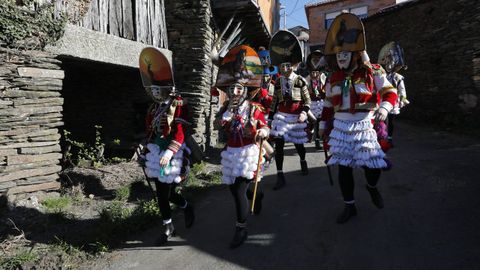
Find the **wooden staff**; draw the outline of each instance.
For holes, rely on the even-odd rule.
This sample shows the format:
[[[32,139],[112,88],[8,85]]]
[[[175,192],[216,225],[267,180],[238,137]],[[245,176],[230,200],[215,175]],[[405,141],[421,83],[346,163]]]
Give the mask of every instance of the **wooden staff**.
[[[333,186],[333,180],[331,171],[330,167],[327,162],[331,156],[328,155],[327,151],[328,145],[325,139],[323,139],[323,148],[325,157],[325,161],[329,178],[330,185]]]
[[[261,168],[262,153],[263,147],[263,143],[264,139],[262,137],[260,140],[259,151],[259,153],[257,167],[255,178],[255,183],[253,197],[251,209],[251,213],[255,212],[254,211],[255,202],[256,198],[258,185],[260,172]]]

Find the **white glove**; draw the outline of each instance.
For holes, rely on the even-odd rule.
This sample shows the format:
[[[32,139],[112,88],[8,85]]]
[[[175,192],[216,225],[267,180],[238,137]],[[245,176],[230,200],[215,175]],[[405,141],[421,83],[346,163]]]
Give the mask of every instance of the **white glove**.
[[[173,156],[174,152],[169,149],[166,149],[168,150],[165,150],[162,156],[159,161],[160,167],[164,167],[169,164],[169,162]]]
[[[306,121],[308,117],[306,112],[302,111],[299,116],[298,118],[298,122],[302,123]]]
[[[232,119],[233,115],[233,113],[229,110],[228,110],[224,112],[222,116],[222,121],[224,121],[228,122]]]
[[[375,113],[375,121],[379,122],[384,121],[387,119],[388,114],[388,110],[383,107],[380,107]]]
[[[262,138],[264,139],[268,137],[268,132],[267,130],[262,128],[262,129],[257,130],[257,137]]]
[[[402,108],[410,103],[406,98],[402,98],[399,104],[399,107]]]

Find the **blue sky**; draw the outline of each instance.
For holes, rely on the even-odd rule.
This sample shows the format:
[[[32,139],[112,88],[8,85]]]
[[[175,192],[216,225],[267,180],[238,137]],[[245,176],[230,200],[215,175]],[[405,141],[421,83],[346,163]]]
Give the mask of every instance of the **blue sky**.
[[[286,6],[287,20],[287,29],[299,25],[301,25],[308,28],[308,25],[306,17],[305,10],[304,6],[308,3],[314,3],[319,0],[280,0],[282,5]],[[284,21],[283,20],[283,9],[280,14],[282,14],[280,26],[283,28]]]

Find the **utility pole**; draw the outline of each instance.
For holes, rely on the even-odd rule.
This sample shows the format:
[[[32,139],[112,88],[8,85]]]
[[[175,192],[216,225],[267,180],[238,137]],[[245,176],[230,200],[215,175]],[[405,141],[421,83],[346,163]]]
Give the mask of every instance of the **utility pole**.
[[[280,6],[280,10],[284,9],[283,10],[284,21],[284,25],[283,29],[286,30],[287,28],[286,29],[287,21],[286,10],[286,6],[282,5]]]

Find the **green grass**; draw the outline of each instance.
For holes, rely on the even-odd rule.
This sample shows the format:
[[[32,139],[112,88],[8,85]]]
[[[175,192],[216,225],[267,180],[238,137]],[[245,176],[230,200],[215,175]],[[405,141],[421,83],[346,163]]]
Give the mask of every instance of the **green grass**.
[[[20,253],[19,253],[12,256],[1,259],[0,260],[0,269],[11,270],[21,269],[21,265],[27,262],[33,262],[39,259],[38,255],[33,252],[29,251],[25,251]]]
[[[100,217],[102,217],[105,221],[114,223],[119,222],[128,218],[132,215],[133,210],[127,207],[125,203],[121,201],[112,201],[101,209],[100,213]]]
[[[72,198],[68,196],[60,196],[62,197],[54,198],[47,198],[43,201],[41,203],[43,206],[47,211],[47,212],[60,213],[62,212],[68,207],[72,204]]]
[[[115,196],[115,200],[122,201],[127,201],[130,196],[130,185],[128,185],[119,188],[115,190],[114,194]]]

